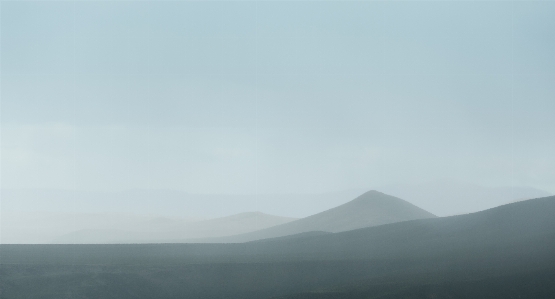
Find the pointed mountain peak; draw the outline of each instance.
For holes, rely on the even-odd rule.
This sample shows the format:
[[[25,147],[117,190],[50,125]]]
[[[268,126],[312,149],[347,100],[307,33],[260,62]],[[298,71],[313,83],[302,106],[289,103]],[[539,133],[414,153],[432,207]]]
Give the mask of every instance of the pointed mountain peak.
[[[371,190],[364,193],[352,200],[353,201],[369,200],[377,198],[386,197],[394,197],[383,193],[376,190]]]
[[[364,193],[347,203],[336,208],[338,208],[346,206],[351,207],[355,205],[362,207],[374,209],[378,209],[390,207],[405,208],[409,208],[409,207],[424,211],[416,206],[404,200],[375,190],[371,190]]]
[[[399,198],[388,195],[375,190],[371,190],[344,204],[311,216],[287,223],[255,232],[239,236],[235,240],[241,242],[269,238],[279,237],[313,231],[334,232],[339,232],[368,227],[392,223],[419,219],[432,218],[436,216],[410,203]]]

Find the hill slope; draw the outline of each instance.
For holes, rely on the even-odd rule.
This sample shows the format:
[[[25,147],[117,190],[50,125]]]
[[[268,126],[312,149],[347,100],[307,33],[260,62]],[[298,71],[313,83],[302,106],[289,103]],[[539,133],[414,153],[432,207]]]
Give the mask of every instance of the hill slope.
[[[279,237],[314,231],[333,232],[341,232],[360,228],[376,226],[385,224],[418,219],[433,218],[436,216],[401,199],[381,193],[377,191],[369,191],[347,203],[317,214],[284,224],[261,230],[241,235],[225,238],[221,238],[209,240],[199,240],[205,242],[242,242],[262,239]]]

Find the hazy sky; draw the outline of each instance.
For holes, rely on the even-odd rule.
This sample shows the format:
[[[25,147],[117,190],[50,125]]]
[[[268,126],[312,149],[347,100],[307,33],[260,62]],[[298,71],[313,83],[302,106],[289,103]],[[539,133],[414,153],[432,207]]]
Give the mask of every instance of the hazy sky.
[[[224,2],[132,1],[1,1],[1,188],[48,188],[110,191],[138,188],[174,189],[202,193],[237,193],[318,192],[445,179],[495,186],[524,185],[555,192],[555,1],[378,1],[374,2],[306,1],[228,1]]]

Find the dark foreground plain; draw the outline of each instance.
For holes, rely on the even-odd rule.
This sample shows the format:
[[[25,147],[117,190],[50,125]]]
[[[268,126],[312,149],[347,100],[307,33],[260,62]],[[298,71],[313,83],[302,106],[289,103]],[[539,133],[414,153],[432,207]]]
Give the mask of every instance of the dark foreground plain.
[[[555,298],[555,196],[515,203],[472,214],[450,217],[415,220],[337,233],[312,233],[237,244],[166,244],[122,245],[0,245],[0,298],[275,298],[301,299],[308,298]]]

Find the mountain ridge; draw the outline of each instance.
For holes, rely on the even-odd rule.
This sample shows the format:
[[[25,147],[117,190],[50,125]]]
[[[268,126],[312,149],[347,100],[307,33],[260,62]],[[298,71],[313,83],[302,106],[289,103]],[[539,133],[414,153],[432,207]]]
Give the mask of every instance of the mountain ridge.
[[[240,235],[222,238],[189,240],[189,242],[206,242],[210,243],[243,242],[280,237],[314,231],[330,232],[334,233],[339,232],[397,222],[419,219],[431,218],[435,218],[436,216],[408,202],[396,197],[391,196],[375,190],[370,190],[350,201],[346,203],[320,213],[313,215],[287,223],[264,229]]]

